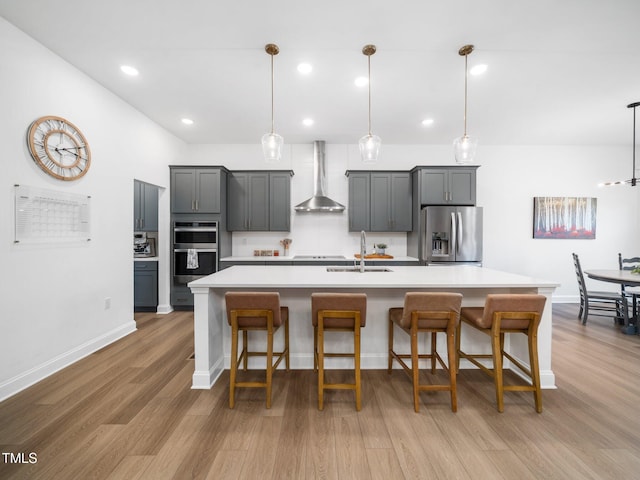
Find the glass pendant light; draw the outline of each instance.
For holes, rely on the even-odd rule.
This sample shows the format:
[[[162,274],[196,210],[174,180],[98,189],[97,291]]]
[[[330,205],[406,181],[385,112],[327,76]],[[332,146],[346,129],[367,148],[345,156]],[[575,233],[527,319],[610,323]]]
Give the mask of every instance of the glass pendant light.
[[[474,51],[474,45],[466,45],[459,49],[459,55],[465,57],[465,80],[464,87],[465,91],[464,96],[464,131],[463,136],[456,138],[453,143],[455,159],[456,163],[463,164],[470,163],[474,161],[478,139],[467,135],[467,130],[466,126],[467,122],[467,81],[468,77],[467,60],[468,55]]]
[[[367,45],[362,48],[362,53],[368,57],[368,134],[362,137],[359,141],[359,145],[362,161],[365,163],[372,163],[376,162],[379,154],[381,143],[380,137],[372,134],[371,129],[371,57],[376,51],[376,45]]]
[[[283,142],[283,137],[275,133],[274,128],[274,55],[279,54],[279,49],[277,45],[273,44],[267,44],[265,47],[265,52],[271,56],[271,132],[262,136],[262,147],[265,161],[269,163],[276,163],[280,161]]]

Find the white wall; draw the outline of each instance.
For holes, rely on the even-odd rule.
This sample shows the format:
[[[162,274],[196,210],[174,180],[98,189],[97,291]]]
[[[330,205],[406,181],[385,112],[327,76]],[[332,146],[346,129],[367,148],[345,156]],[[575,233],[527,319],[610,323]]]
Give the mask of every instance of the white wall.
[[[482,166],[478,171],[478,202],[485,207],[485,262],[487,266],[558,281],[562,284],[553,297],[557,301],[568,300],[577,301],[578,290],[571,255],[572,251],[579,255],[583,268],[618,268],[617,253],[636,255],[640,249],[637,239],[640,233],[639,207],[640,203],[640,188],[627,186],[603,188],[598,186],[598,182],[631,178],[631,147],[592,147],[554,146],[550,147],[487,147],[482,150]],[[532,238],[533,196],[580,196],[597,198],[597,221],[596,240],[549,240]],[[616,286],[587,280],[589,286],[602,290],[616,290]]]
[[[0,399],[5,397],[92,351],[135,329],[133,318],[132,234],[133,228],[133,179],[137,178],[168,188],[169,174],[167,166],[183,155],[184,144],[92,80],[0,18],[0,76],[3,85],[0,90],[2,155],[2,177],[0,184],[0,253],[1,278],[0,295]],[[41,246],[14,244],[14,184],[19,184],[91,196],[92,241],[78,245]],[[32,160],[26,146],[26,133],[31,121],[45,115],[57,115],[66,118],[79,127],[88,140],[92,153],[91,169],[82,179],[72,182],[62,182],[46,175]],[[161,228],[168,230],[168,194],[161,205]],[[160,268],[167,271],[168,250]],[[105,300],[111,298],[111,308],[105,310]],[[168,281],[163,302],[168,303]]]
[[[640,188],[622,187],[601,188],[596,185],[603,181],[631,178],[631,147],[527,146],[484,146],[478,147],[477,204],[484,207],[484,266],[556,281],[561,284],[554,297],[555,301],[577,301],[578,290],[571,255],[572,251],[579,254],[583,267],[600,268],[617,268],[617,252],[638,255]],[[253,249],[278,249],[280,239],[286,236],[293,239],[290,253],[339,253],[350,255],[359,251],[359,234],[348,232],[347,211],[342,214],[296,213],[292,211],[291,233],[233,233],[233,255],[252,255]],[[274,167],[263,162],[259,145],[190,145],[184,164],[222,164],[231,169],[292,169],[295,173],[292,182],[292,204],[296,205],[313,194],[312,160],[313,145],[286,145],[282,162]],[[597,197],[598,203],[596,240],[545,240],[532,238],[533,199],[537,196],[574,196]],[[373,168],[407,170],[417,165],[453,165],[451,146],[383,145],[380,160]],[[348,202],[347,180],[343,173],[348,169],[370,169],[361,163],[356,145],[326,144],[328,196],[346,206]],[[379,234],[369,233],[368,244],[381,240],[389,245],[389,253],[398,257],[406,254],[406,234]],[[598,289],[616,289],[615,285],[597,284]]]

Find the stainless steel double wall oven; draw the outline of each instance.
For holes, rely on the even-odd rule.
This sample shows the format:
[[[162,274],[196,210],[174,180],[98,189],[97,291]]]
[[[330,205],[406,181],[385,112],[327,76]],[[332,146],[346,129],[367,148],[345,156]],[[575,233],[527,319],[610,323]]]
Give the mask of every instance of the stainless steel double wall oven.
[[[175,221],[173,225],[173,281],[175,286],[186,286],[191,281],[216,272],[218,268],[218,221]],[[190,252],[192,256],[190,261],[189,256]],[[196,263],[197,267],[193,268]],[[194,254],[196,262],[194,262]]]

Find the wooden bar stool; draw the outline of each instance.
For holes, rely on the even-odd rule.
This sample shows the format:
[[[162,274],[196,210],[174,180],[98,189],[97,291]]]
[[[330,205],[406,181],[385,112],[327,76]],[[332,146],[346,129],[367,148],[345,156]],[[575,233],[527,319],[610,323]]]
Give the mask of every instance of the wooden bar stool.
[[[361,411],[360,341],[360,329],[366,326],[366,305],[367,299],[366,294],[350,293],[313,293],[311,297],[312,307],[312,322],[314,329],[314,372],[318,371],[318,409],[323,411],[324,389],[348,389],[355,390],[356,404],[356,410]],[[351,384],[347,383],[325,383],[324,372],[324,357],[354,357],[355,382]],[[354,353],[326,353],[324,349],[325,332],[334,332],[339,331],[354,332]]]
[[[389,309],[389,322],[388,337],[389,347],[388,374],[392,372],[393,359],[395,358],[412,379],[414,407],[415,412],[419,412],[419,391],[449,391],[451,398],[451,408],[454,413],[457,409],[456,372],[455,368],[456,364],[454,343],[455,333],[460,317],[462,295],[457,293],[415,292],[408,292],[405,296],[403,309],[398,307]],[[449,384],[439,384],[419,385],[419,360],[422,358],[430,359],[431,373],[436,374],[436,360],[449,375]],[[394,351],[394,324],[398,326],[411,337],[411,354],[400,354]],[[448,366],[436,351],[436,336],[438,332],[446,333],[447,342]],[[431,333],[431,354],[420,354],[418,350],[418,333]],[[411,358],[411,368],[405,363],[404,358]]]
[[[502,413],[504,409],[504,391],[530,391],[534,393],[535,408],[538,413],[542,413],[542,404],[537,344],[537,332],[546,300],[545,296],[534,294],[490,294],[486,296],[485,307],[464,307],[461,311],[461,321],[491,337],[492,354],[470,354],[461,351],[460,346],[461,328],[456,337],[456,347],[458,355],[458,364],[461,357],[467,359],[494,379],[496,390],[497,410]],[[522,333],[528,337],[528,346],[530,367],[528,368],[504,350],[505,333]],[[505,386],[503,382],[503,356],[508,359],[530,378],[531,384]],[[493,362],[493,368],[488,368],[477,360],[491,358]]]
[[[289,314],[288,307],[280,305],[279,292],[226,292],[225,297],[228,322],[231,327],[232,337],[230,367],[230,384],[229,407],[234,409],[235,403],[235,387],[266,388],[266,408],[271,408],[271,396],[273,371],[277,368],[283,358],[285,358],[286,370],[289,371]],[[244,359],[244,370],[247,371],[248,356],[266,356],[266,382],[237,382],[237,372],[239,363]],[[266,351],[249,351],[248,336],[248,331],[267,331],[267,342]],[[284,324],[284,348],[282,352],[273,352],[273,335]],[[238,331],[243,331],[243,347],[240,357],[238,358]],[[273,364],[273,356],[277,356],[276,361]]]

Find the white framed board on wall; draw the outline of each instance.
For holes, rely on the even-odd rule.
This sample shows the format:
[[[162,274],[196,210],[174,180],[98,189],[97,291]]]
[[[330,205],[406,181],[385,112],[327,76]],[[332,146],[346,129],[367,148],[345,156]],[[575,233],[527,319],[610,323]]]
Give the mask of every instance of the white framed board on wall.
[[[15,233],[14,242],[18,244],[23,243],[40,244],[91,241],[90,229],[91,225],[90,204],[91,196],[15,184]]]

